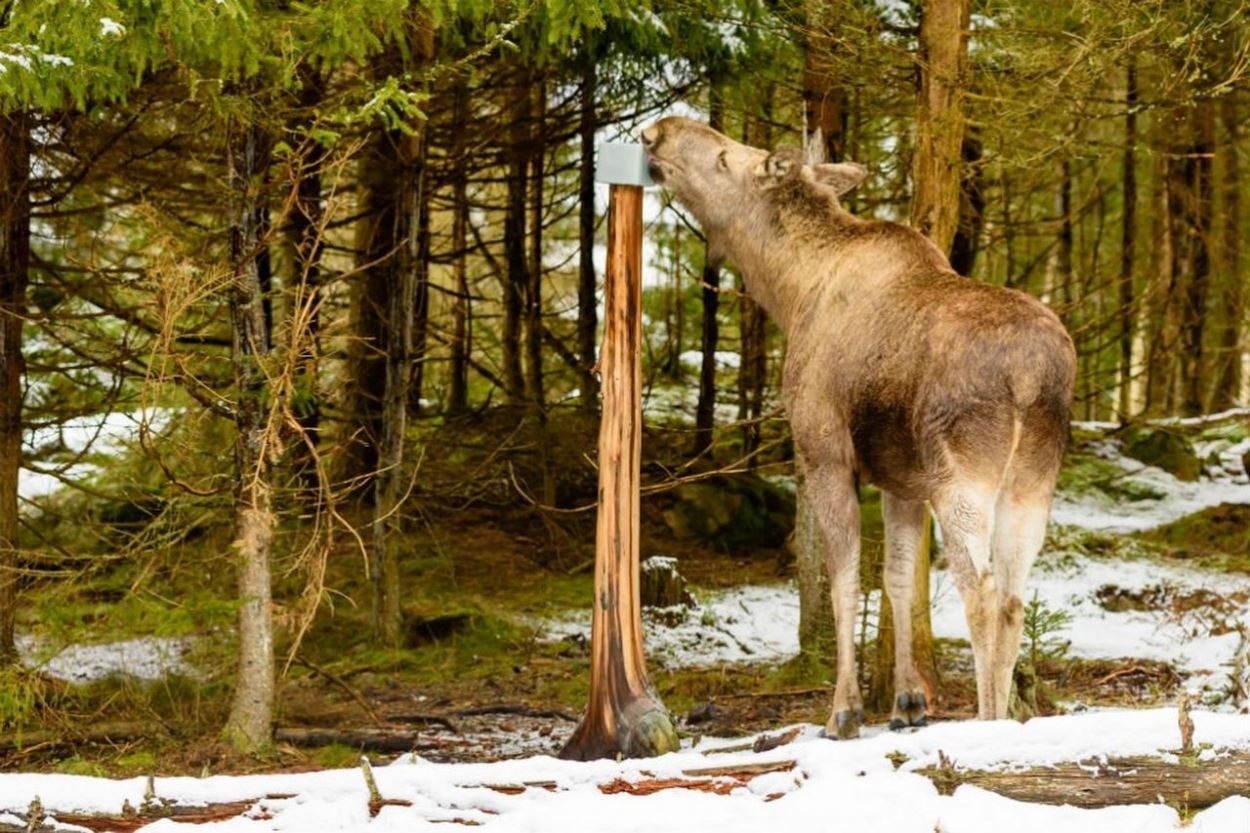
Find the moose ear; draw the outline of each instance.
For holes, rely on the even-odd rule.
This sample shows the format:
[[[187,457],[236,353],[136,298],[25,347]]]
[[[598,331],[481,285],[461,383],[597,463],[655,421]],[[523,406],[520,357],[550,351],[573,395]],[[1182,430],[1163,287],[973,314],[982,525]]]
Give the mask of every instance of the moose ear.
[[[822,163],[811,166],[817,183],[832,190],[839,196],[853,189],[863,181],[867,174],[867,168],[855,163]]]
[[[762,186],[766,188],[771,188],[798,177],[803,165],[803,161],[799,152],[792,149],[786,149],[769,154],[767,158],[756,167],[754,173]]]

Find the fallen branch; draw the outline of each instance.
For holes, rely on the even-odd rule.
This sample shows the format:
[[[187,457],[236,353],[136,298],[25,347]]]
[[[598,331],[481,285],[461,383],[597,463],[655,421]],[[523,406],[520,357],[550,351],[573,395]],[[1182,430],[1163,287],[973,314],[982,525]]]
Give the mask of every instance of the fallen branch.
[[[651,778],[633,783],[619,777],[598,787],[601,792],[609,795],[622,793],[643,796],[670,789],[682,789],[706,792],[718,795],[727,795],[762,774],[792,770],[796,764],[792,759],[776,762],[717,767],[708,767],[683,770],[683,778]]]
[[[275,741],[299,747],[313,747],[340,744],[358,749],[382,753],[402,753],[411,751],[419,745],[421,735],[417,732],[388,728],[336,729],[322,728],[283,727],[275,731]]]
[[[157,808],[135,810],[126,803],[120,813],[63,813],[25,810],[0,809],[0,814],[8,813],[23,820],[20,825],[0,822],[0,833],[24,833],[52,831],[71,825],[102,833],[130,833],[162,819],[171,819],[183,824],[202,824],[227,820],[247,813],[261,798],[240,801],[191,806],[163,803]],[[263,797],[270,799],[288,798],[292,796],[275,794]]]
[[[774,735],[762,735],[749,742],[714,748],[705,750],[703,754],[708,755],[747,751],[758,753],[764,752],[792,742],[801,734],[801,727],[796,726],[788,731]]]
[[[1105,762],[1065,763],[1010,772],[962,770],[945,761],[943,765],[917,770],[918,774],[930,778],[942,794],[949,794],[962,784],[970,784],[1012,799],[1036,803],[1095,808],[1129,804],[1150,804],[1162,802],[1195,810],[1209,807],[1230,796],[1246,795],[1250,787],[1250,753],[1242,751],[1200,761],[1195,755],[1182,756],[1174,764],[1152,756],[1111,759]]]
[[[370,818],[375,818],[384,806],[399,806],[408,807],[412,806],[412,802],[405,799],[391,799],[383,798],[377,785],[369,760],[365,757],[361,757],[359,765],[363,775],[369,795],[368,808]]]
[[[462,709],[455,712],[457,716],[465,717],[501,714],[522,716],[538,718],[554,718],[575,723],[579,722],[577,717],[561,709],[532,707],[524,704],[501,704],[490,706],[481,706]]]
[[[23,749],[39,746],[52,750],[66,749],[84,743],[114,743],[149,736],[152,726],[134,722],[109,722],[93,727],[67,732],[60,732],[47,730],[24,731],[0,736],[0,751]]]

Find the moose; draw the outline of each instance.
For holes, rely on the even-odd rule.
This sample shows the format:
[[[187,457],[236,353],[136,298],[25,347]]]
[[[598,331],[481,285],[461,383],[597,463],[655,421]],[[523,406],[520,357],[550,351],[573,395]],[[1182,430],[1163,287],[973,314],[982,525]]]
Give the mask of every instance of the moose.
[[[837,640],[836,684],[827,737],[857,738],[864,719],[856,671],[853,626],[859,597],[860,547],[858,483],[871,483],[881,489],[887,540],[884,581],[895,621],[894,701],[890,727],[923,726],[928,708],[912,654],[911,609],[915,563],[929,502],[937,518],[946,557],[965,608],[974,656],[979,719],[1005,718],[1023,627],[1023,593],[1030,568],[1042,546],[1061,459],[1066,448],[1075,368],[1075,347],[1057,316],[1028,294],[961,278],[934,244],[915,230],[897,223],[857,218],[842,208],[838,199],[865,179],[866,169],[850,163],[807,164],[799,149],[768,151],[740,144],[698,121],[668,116],[641,131],[651,176],[689,210],[705,231],[710,259],[731,259],[741,273],[747,293],[778,323],[788,343],[781,388],[811,506],[826,545]]]

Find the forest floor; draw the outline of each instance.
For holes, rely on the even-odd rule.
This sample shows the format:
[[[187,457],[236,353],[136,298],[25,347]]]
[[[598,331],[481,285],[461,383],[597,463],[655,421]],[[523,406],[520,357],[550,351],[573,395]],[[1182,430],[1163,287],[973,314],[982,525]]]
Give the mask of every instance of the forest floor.
[[[945,797],[914,769],[939,765],[939,752],[958,766],[1008,769],[1087,757],[1150,754],[1175,747],[1177,693],[1193,692],[1199,740],[1215,755],[1250,748],[1250,719],[1235,716],[1250,688],[1250,486],[1241,459],[1250,446],[1238,422],[1184,429],[1202,468],[1196,480],[1182,480],[1129,454],[1130,441],[1104,425],[1080,427],[1062,479],[1053,532],[1031,582],[1033,624],[1025,650],[1037,672],[1037,718],[1025,724],[968,724],[975,702],[962,608],[939,558],[932,579],[941,691],[929,729],[895,735],[882,730],[886,714],[870,705],[870,729],[859,743],[833,744],[815,739],[832,697],[829,663],[799,655],[792,567],[776,531],[760,520],[753,543],[681,522],[682,503],[701,494],[668,493],[644,500],[644,555],[673,555],[691,590],[689,604],[647,613],[647,649],[656,690],[678,719],[686,752],[657,761],[570,765],[549,760],[571,732],[587,693],[590,516],[552,526],[522,507],[476,506],[415,523],[403,580],[412,590],[407,645],[396,651],[377,650],[367,640],[367,605],[352,602],[359,554],[346,547],[330,567],[344,594],[316,623],[284,671],[277,750],[261,760],[233,756],[215,734],[228,704],[229,629],[233,614],[225,558],[197,560],[229,543],[213,531],[187,543],[176,568],[103,570],[67,587],[39,587],[21,625],[29,670],[5,692],[10,728],[1,738],[0,811],[23,814],[35,794],[47,809],[118,811],[123,796],[141,804],[147,775],[157,774],[157,796],[184,802],[230,802],[276,794],[296,796],[257,804],[239,829],[350,829],[369,812],[357,763],[362,748],[374,762],[383,796],[414,802],[411,807],[387,806],[373,823],[386,827],[455,819],[510,830],[562,830],[556,820],[597,813],[605,829],[636,829],[642,818],[612,794],[708,765],[746,767],[707,786],[658,790],[650,827],[698,814],[716,828],[753,830],[822,818],[819,808],[860,819],[851,829],[980,830],[1007,819],[1041,830],[1079,819],[1092,830],[1171,830],[1180,818],[1204,830],[1250,830],[1250,803],[1221,805],[1196,816],[1184,807],[1015,814],[1009,801],[968,785]],[[714,747],[791,727],[800,727],[783,750],[716,754]],[[878,593],[869,573],[857,637],[865,668],[871,667]],[[881,533],[871,494],[864,497],[868,571]],[[287,773],[258,779],[201,777],[249,772]],[[885,756],[895,751],[909,759],[896,773]],[[171,602],[193,582],[205,592]],[[895,826],[897,804],[916,810]],[[795,762],[784,770],[753,772],[779,761]],[[769,476],[784,492],[786,477]]]

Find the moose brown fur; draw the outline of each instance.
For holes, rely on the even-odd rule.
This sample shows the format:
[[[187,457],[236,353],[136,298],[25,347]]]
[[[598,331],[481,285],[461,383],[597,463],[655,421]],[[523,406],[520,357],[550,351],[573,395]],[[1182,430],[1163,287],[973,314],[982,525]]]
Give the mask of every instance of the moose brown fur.
[[[855,667],[853,624],[859,596],[859,515],[857,483],[870,482],[882,489],[887,545],[884,584],[894,612],[896,660],[892,727],[923,724],[927,706],[911,653],[911,609],[914,567],[928,500],[936,514],[950,568],[965,605],[975,660],[979,718],[1005,718],[1022,629],[1025,580],[1042,543],[1066,439],[1076,359],[1071,340],[1056,316],[1029,295],[976,282],[956,275],[943,254],[926,238],[902,224],[858,219],[841,208],[838,197],[864,179],[864,169],[850,164],[806,164],[798,150],[769,152],[739,144],[703,124],[675,116],[655,123],[641,133],[652,173],[702,224],[713,258],[731,258],[741,272],[748,292],[778,322],[787,340],[783,395],[804,469],[807,494],[827,546],[837,637],[837,683],[827,733],[854,738],[864,720]]]

